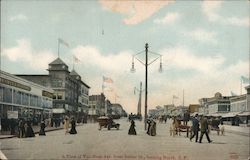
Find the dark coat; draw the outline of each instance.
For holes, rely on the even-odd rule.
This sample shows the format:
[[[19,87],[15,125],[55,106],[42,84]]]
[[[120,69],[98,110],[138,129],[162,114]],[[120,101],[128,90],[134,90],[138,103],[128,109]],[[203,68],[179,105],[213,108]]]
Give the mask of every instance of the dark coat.
[[[198,131],[199,129],[199,122],[197,118],[193,118],[192,121],[192,130],[194,131]]]
[[[77,134],[76,127],[76,121],[73,119],[71,122],[71,130],[68,132],[71,134]]]
[[[44,122],[42,122],[40,128],[39,135],[41,135],[46,136],[45,131],[45,127],[46,127]]]
[[[27,127],[25,137],[35,137],[35,135],[33,129],[31,125],[31,123],[29,120],[27,123]]]
[[[131,123],[128,133],[130,135],[136,135],[135,124],[136,123],[132,120],[131,119]]]
[[[206,118],[202,118],[201,121],[201,132],[207,132],[208,128],[208,122]]]

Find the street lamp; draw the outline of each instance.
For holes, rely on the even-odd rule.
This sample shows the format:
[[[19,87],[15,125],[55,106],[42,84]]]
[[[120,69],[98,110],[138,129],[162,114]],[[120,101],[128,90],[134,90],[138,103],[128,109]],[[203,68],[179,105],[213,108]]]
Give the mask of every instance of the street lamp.
[[[146,131],[146,127],[147,113],[147,102],[148,86],[148,66],[154,62],[158,59],[160,58],[160,63],[159,72],[162,72],[162,55],[149,51],[148,52],[148,43],[145,44],[145,64],[143,61],[136,57],[138,55],[144,53],[144,52],[140,52],[134,55],[133,54],[132,61],[132,67],[130,71],[133,73],[136,71],[134,65],[134,59],[136,59],[145,66],[145,110],[144,123],[145,129]],[[150,62],[148,62],[148,53],[149,52],[152,54],[154,54],[158,56]]]

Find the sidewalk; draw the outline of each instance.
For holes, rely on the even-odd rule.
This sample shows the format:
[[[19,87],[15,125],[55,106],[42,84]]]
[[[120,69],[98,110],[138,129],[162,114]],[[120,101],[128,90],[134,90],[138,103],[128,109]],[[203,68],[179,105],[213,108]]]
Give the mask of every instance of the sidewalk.
[[[246,136],[250,136],[250,127],[237,126],[225,125],[224,124],[225,132],[226,134],[227,132],[230,133],[241,135]]]
[[[10,131],[6,131],[4,134],[0,134],[0,139],[4,139],[16,137],[18,135],[10,135]],[[45,132],[53,131],[63,129],[63,128],[62,124],[61,126],[56,128],[57,127],[47,127],[45,128]],[[39,133],[40,127],[41,126],[35,126],[31,127],[33,128],[35,134]]]

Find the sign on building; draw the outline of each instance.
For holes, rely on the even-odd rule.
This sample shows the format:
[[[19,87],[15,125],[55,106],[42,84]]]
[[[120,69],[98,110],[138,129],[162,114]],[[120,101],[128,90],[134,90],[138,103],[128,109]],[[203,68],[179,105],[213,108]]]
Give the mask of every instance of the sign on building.
[[[18,119],[18,111],[7,111],[7,115],[8,119]]]

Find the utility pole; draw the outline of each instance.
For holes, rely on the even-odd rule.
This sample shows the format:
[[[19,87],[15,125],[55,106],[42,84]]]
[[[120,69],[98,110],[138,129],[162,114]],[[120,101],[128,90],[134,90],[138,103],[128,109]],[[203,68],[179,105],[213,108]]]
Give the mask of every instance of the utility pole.
[[[139,94],[139,98],[137,111],[137,115],[140,115],[141,117],[141,101],[142,87],[142,82],[140,82],[140,87]]]
[[[147,101],[148,87],[147,88],[148,82],[148,43],[146,43],[145,48],[146,57],[145,55],[146,59],[145,66],[145,115],[144,117],[145,129],[146,131],[146,128],[147,124],[146,126],[147,120]]]

